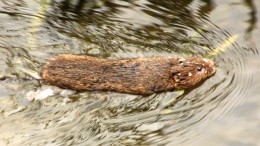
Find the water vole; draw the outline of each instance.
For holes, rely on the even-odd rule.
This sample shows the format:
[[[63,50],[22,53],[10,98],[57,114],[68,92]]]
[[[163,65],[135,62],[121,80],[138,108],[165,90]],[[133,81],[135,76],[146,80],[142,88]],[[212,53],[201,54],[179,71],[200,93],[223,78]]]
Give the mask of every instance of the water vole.
[[[216,70],[213,61],[206,59],[197,57],[193,58],[173,58],[165,57],[143,58],[138,58],[118,60],[106,59],[98,58],[89,56],[79,55],[61,54],[49,60],[44,66],[41,74],[43,79],[47,82],[58,87],[71,89],[79,91],[86,90],[92,91],[96,90],[109,91],[114,91],[124,93],[148,95],[154,93],[161,92],[173,89],[183,89],[191,87],[208,77],[214,74]]]

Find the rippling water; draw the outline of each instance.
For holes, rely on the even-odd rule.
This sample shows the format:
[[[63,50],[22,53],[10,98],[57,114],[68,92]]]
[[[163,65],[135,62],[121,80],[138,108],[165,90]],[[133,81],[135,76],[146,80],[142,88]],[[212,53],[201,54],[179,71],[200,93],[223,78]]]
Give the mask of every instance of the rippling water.
[[[17,1],[10,2],[0,1],[0,43],[1,63],[0,108],[0,144],[7,145],[45,145],[49,144],[60,145],[181,145],[190,144],[203,135],[207,128],[215,119],[224,118],[227,113],[231,113],[238,104],[245,100],[253,80],[255,76],[245,63],[248,62],[248,58],[258,53],[255,48],[247,46],[241,34],[233,44],[228,41],[236,35],[218,27],[207,18],[213,8],[211,2],[171,1],[141,0],[128,2],[119,0],[107,1],[103,0],[83,1]],[[167,92],[146,97],[108,92],[87,92],[77,93],[73,91],[60,89],[46,84],[38,78],[38,74],[41,70],[41,66],[51,57],[61,53],[84,54],[109,58],[122,58],[164,56],[180,56],[184,57],[197,56],[207,57],[215,61],[217,68],[217,73],[202,84],[190,90],[182,91]],[[218,49],[223,50],[217,53]]]

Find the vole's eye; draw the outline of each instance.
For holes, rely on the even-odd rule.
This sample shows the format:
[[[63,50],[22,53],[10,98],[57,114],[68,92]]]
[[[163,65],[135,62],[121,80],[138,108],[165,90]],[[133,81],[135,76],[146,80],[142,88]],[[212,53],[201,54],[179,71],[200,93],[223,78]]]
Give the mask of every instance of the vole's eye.
[[[202,71],[202,67],[197,67],[197,71],[200,71],[198,72]]]
[[[173,72],[172,75],[175,76],[179,76],[182,75],[178,72]]]
[[[182,65],[184,63],[185,59],[184,58],[179,58],[178,60],[180,65],[181,64]]]

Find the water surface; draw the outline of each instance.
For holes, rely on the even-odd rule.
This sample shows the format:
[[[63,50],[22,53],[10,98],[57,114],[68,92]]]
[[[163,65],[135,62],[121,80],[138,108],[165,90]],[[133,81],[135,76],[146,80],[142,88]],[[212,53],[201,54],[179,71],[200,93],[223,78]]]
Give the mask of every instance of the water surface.
[[[259,64],[255,56],[259,53],[250,36],[256,23],[251,15],[241,10],[249,10],[253,12],[255,7],[250,1],[240,2],[228,2],[219,6],[213,1],[184,1],[180,0],[159,2],[155,0],[122,1],[118,0],[108,1],[104,0],[82,1],[17,1],[10,2],[0,1],[0,48],[1,58],[0,62],[2,69],[0,91],[0,114],[1,118],[0,123],[0,144],[7,145],[45,145],[49,144],[58,145],[191,145],[195,143],[209,144],[204,139],[209,137],[206,133],[219,124],[214,121],[229,118],[237,113],[240,105],[246,105],[249,95],[257,95],[256,91],[252,94],[252,88],[255,84],[256,76],[254,63]],[[181,91],[173,91],[152,95],[147,97],[109,92],[83,92],[79,93],[68,90],[64,90],[51,86],[40,80],[38,74],[41,70],[42,65],[51,57],[62,53],[83,54],[114,59],[140,57],[169,56],[179,56],[184,57],[201,56],[214,60],[217,67],[217,73],[203,83],[189,90]],[[250,23],[246,23],[246,27],[235,26],[233,20],[240,19],[234,16],[230,18],[225,17],[227,13],[220,10],[235,7],[242,7],[240,12],[250,18]],[[229,146],[229,140],[215,136],[211,139],[220,141]],[[234,9],[231,14],[235,15],[238,10]],[[230,125],[229,121],[223,124]],[[231,44],[230,39],[235,39]],[[231,131],[237,129],[231,127]],[[223,18],[219,15],[223,13]]]

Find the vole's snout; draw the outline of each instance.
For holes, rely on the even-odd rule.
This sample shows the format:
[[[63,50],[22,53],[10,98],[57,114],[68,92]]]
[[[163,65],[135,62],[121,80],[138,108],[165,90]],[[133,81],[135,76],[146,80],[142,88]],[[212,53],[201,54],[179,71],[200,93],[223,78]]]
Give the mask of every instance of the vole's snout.
[[[203,61],[206,63],[207,67],[207,72],[208,76],[209,76],[213,75],[216,71],[216,68],[214,62],[211,60],[203,58]]]

